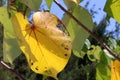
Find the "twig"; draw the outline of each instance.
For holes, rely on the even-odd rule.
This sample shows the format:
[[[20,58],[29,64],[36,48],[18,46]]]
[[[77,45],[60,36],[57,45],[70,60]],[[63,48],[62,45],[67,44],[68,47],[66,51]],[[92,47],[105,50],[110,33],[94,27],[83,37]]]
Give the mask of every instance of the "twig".
[[[115,56],[113,57],[119,60],[120,60],[120,57],[109,48],[104,42],[94,35],[95,34],[91,31],[84,25],[76,18],[62,6],[56,1],[58,0],[53,0],[59,7],[60,9],[61,7],[61,11],[62,10],[69,16],[74,20],[78,23],[76,24],[78,24],[87,32],[98,42],[99,42],[101,46],[107,50],[110,54],[110,55]]]
[[[15,76],[19,78],[19,80],[25,80],[22,76],[9,66],[5,63],[3,62],[5,61],[0,61],[0,65],[4,68],[6,69],[15,75]]]

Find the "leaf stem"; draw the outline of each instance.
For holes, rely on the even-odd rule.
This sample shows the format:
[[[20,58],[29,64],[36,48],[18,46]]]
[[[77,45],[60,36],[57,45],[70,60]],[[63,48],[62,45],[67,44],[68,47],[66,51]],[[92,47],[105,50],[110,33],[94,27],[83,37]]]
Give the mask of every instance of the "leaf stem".
[[[3,63],[5,62],[1,60],[0,63],[1,66],[12,73],[17,77],[18,77],[19,80],[25,80],[22,76],[9,66],[5,63]]]
[[[113,57],[119,60],[120,60],[120,57],[109,48],[104,42],[94,35],[95,34],[91,31],[84,25],[76,18],[69,12],[60,4],[56,1],[58,0],[53,0],[59,7],[61,10],[62,10],[75,21],[78,23],[76,24],[78,24],[87,32],[98,42],[100,43],[100,45],[108,51],[110,55],[115,56]]]

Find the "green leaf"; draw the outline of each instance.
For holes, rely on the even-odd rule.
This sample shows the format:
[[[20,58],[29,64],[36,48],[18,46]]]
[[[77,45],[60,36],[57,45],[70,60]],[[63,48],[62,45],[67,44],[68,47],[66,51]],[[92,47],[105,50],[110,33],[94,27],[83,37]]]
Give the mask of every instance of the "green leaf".
[[[83,51],[82,50],[79,54],[76,50],[72,51],[74,52],[74,55],[78,57],[83,59],[85,54],[87,54]]]
[[[101,73],[97,68],[96,71],[96,80],[110,80],[110,70],[107,66],[107,69],[106,66],[101,66],[99,67],[105,69],[101,71],[105,72],[106,73]]]
[[[84,46],[83,46],[81,51],[80,52],[79,54],[75,49],[74,51],[74,55],[75,55],[80,58],[84,58],[84,56],[87,52],[89,48],[90,49],[91,44],[89,40],[87,39],[86,38],[85,42]],[[76,51],[76,52],[75,53],[75,51]]]
[[[50,8],[52,4],[53,0],[46,0],[46,3],[49,9],[50,9]]]
[[[4,61],[8,62],[12,64],[12,63],[14,60],[15,59],[21,54],[19,53],[22,53],[19,47],[15,37],[11,37],[9,34],[11,33],[8,33],[8,32],[4,30],[4,34],[3,47],[3,53]]]
[[[97,64],[96,71],[96,80],[110,80],[110,68],[108,67],[109,65],[108,60],[104,53],[102,53],[100,60],[101,61]]]
[[[104,10],[106,11],[108,15],[107,14],[107,18],[113,17],[119,24],[120,22],[120,0],[107,0]]]
[[[87,37],[88,39],[89,34],[82,28],[81,27],[81,26],[76,23],[73,19],[66,14],[65,14],[62,20],[65,25],[66,26],[68,31],[70,34],[72,42],[73,50],[74,54],[79,54],[80,53],[86,39]],[[92,30],[93,28],[93,23],[92,18],[88,11],[82,7],[80,6],[75,6],[75,7],[71,14],[73,14],[74,18],[75,17],[89,29]]]
[[[15,0],[13,5],[9,4],[8,5],[8,14],[9,12],[10,16],[13,16],[15,13],[21,11],[19,12],[26,13],[23,15],[28,16],[29,16],[29,15],[31,11],[29,7],[28,9],[27,6],[22,3],[18,0]],[[10,4],[10,0],[8,0],[9,2]]]
[[[3,46],[3,52],[4,56],[3,56],[5,61],[8,62],[12,63],[15,58],[19,56],[21,52],[16,40],[15,34],[13,30],[12,24],[7,11],[7,7],[0,7],[0,21],[3,25],[4,29],[4,33]]]
[[[118,40],[117,42],[115,41],[114,45],[116,42],[115,48],[113,50],[119,57],[120,55],[120,45]]]
[[[19,0],[19,1],[27,6],[32,10],[34,11],[38,11],[41,3],[43,1],[41,0]]]
[[[96,46],[92,45],[91,48],[93,50],[88,50],[87,54],[89,59],[92,61],[100,60],[101,52],[102,51],[100,47],[98,46]]]

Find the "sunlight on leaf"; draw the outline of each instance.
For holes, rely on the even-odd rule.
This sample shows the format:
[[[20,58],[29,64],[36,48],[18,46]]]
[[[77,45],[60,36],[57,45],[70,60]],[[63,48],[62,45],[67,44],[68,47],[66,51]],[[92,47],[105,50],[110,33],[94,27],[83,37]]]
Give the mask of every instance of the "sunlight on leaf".
[[[114,58],[113,59],[115,58],[105,49],[103,50],[106,55],[110,58]]]
[[[66,5],[68,9],[68,10],[72,12],[76,6],[78,6],[81,0],[64,0],[64,2]]]
[[[106,11],[108,15],[107,16],[108,18],[113,17],[119,24],[120,22],[120,0],[107,0],[104,10]]]
[[[0,21],[3,25],[4,29],[4,33],[3,46],[3,53],[4,57],[3,55],[5,61],[8,62],[10,62],[12,65],[13,60],[20,55],[21,52],[17,42],[16,40],[15,33],[14,33],[12,24],[7,11],[7,7],[0,7]]]
[[[116,60],[115,61],[111,61],[111,80],[120,80],[120,61]]]
[[[110,50],[111,48],[112,50],[116,48],[117,44],[116,40],[112,38],[109,38],[108,41],[108,45],[110,46]]]
[[[59,21],[59,20],[55,15],[51,14],[48,12],[36,12],[33,16],[33,24],[31,27],[29,23],[26,19],[25,20],[22,14],[20,13],[15,14],[12,19],[12,23],[13,23],[17,38],[17,39],[19,43],[20,47],[24,53],[26,57],[29,64],[29,65],[34,72],[46,75],[51,76],[57,79],[57,75],[66,65],[70,57],[71,53],[71,41],[69,36],[68,36],[62,31],[58,27],[63,24]]]
[[[72,2],[76,3],[78,6],[79,4],[81,1],[82,0],[64,0],[64,1],[68,8],[69,7],[73,5],[69,5],[73,3]]]

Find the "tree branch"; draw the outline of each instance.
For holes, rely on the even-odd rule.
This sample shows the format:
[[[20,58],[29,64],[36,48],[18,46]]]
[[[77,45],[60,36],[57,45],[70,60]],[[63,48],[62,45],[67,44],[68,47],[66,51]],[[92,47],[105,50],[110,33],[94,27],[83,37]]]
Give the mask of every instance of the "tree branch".
[[[5,61],[0,61],[0,65],[4,68],[11,72],[12,73],[17,77],[18,77],[19,80],[25,80],[22,76],[13,69],[10,67],[5,63],[3,62]]]
[[[98,42],[99,42],[101,46],[107,50],[110,54],[110,55],[115,56],[113,57],[119,60],[120,60],[120,57],[109,48],[104,42],[94,35],[95,34],[91,31],[84,25],[76,18],[69,12],[61,5],[56,1],[58,0],[53,0],[59,7],[61,10],[62,10],[75,21],[78,23],[76,24],[78,24],[87,32]]]

